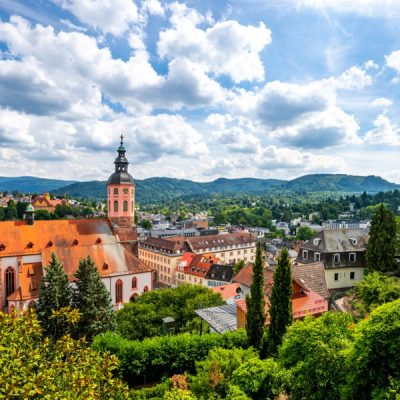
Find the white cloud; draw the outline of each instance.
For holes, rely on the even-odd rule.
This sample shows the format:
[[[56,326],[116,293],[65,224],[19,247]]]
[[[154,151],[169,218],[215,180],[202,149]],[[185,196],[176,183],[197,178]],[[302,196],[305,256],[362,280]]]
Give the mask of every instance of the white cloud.
[[[164,9],[160,1],[156,0],[145,0],[143,1],[142,2],[142,9],[149,13],[153,15],[164,16]]]
[[[3,148],[12,145],[17,144],[22,147],[26,147],[32,148],[35,144],[35,140],[33,136],[29,131],[29,127],[30,123],[28,118],[24,115],[11,110],[4,109],[0,109],[0,139]]]
[[[397,51],[394,51],[388,55],[385,56],[385,59],[388,66],[398,72],[400,72],[400,50],[395,50]]]
[[[132,0],[52,0],[57,4],[69,11],[74,15],[82,22],[105,33],[110,33],[117,36],[121,35],[129,29],[129,25],[138,21],[139,17],[137,8],[135,4]]]
[[[379,69],[379,65],[377,64],[372,60],[369,60],[364,63],[364,65],[365,69],[370,70],[377,70]]]
[[[173,27],[160,32],[160,37],[157,47],[159,56],[166,59],[176,59],[185,58],[199,65],[206,71],[219,76],[224,75],[228,76],[236,83],[243,81],[259,81],[264,79],[264,67],[260,57],[261,52],[271,41],[271,31],[262,23],[257,26],[244,26],[233,20],[222,21],[216,23],[204,30],[198,27],[198,24],[207,22],[207,18],[194,11],[180,4],[171,5],[172,13],[171,22]]]
[[[365,136],[365,142],[371,144],[381,144],[396,145],[400,145],[400,128],[395,124],[391,122],[389,118],[385,115],[381,114],[375,119],[374,123],[374,128],[368,131]]]
[[[393,103],[392,100],[389,99],[384,97],[380,97],[373,100],[370,105],[373,107],[385,108],[389,107],[394,104]]]

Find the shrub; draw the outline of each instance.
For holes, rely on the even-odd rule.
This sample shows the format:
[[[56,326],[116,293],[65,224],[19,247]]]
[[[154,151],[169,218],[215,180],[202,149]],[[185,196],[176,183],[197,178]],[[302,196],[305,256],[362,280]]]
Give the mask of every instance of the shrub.
[[[125,380],[132,385],[158,381],[163,377],[168,377],[175,374],[181,374],[185,372],[193,373],[195,369],[195,363],[205,358],[211,349],[216,347],[229,348],[247,348],[246,334],[242,329],[231,333],[195,335],[191,334],[181,334],[174,336],[168,336],[151,338],[140,341],[130,341],[114,333],[106,333],[96,337],[93,344],[94,348],[101,351],[108,351],[117,356],[120,361],[120,371]]]

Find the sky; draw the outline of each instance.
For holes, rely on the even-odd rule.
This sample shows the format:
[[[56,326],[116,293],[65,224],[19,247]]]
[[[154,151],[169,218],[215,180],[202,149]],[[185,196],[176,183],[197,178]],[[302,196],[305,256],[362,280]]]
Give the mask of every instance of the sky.
[[[139,0],[0,0],[0,176],[34,176],[85,181],[106,179],[112,171],[120,134],[124,134],[131,175],[139,179],[158,176],[207,181],[222,177],[230,178],[245,177],[290,179],[310,173],[342,173],[358,175],[377,175],[400,184],[400,24],[400,0],[189,0],[183,1]]]

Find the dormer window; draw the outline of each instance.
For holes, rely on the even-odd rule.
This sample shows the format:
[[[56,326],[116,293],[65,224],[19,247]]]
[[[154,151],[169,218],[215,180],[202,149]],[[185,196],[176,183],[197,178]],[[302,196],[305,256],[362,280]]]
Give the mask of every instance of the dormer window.
[[[321,239],[319,238],[314,238],[313,241],[313,245],[315,246],[319,246],[319,245],[321,241]]]
[[[78,243],[79,243],[77,239],[74,239],[73,243],[72,241],[72,245],[75,245],[73,246],[78,245]]]
[[[96,244],[100,244],[102,241],[102,240],[99,236],[96,240]]]
[[[321,254],[317,252],[315,253],[314,254],[314,261],[316,262],[320,262],[321,256]]]
[[[49,241],[46,246],[47,247],[52,247],[53,246],[53,242],[51,241]]]
[[[350,238],[350,243],[354,246],[356,246],[358,242],[356,238]]]
[[[30,241],[27,245],[27,248],[33,248],[34,244],[31,242]]]
[[[334,262],[335,264],[339,264],[340,262],[340,255],[341,254],[338,253],[334,254]]]
[[[108,266],[109,267],[107,263],[104,263],[103,265],[103,269],[106,270],[108,270]]]
[[[2,243],[0,243],[0,251],[1,251],[5,250],[6,246]]]
[[[356,253],[350,253],[349,256],[349,262],[351,263],[355,263],[356,261]]]
[[[308,252],[307,250],[303,250],[302,252],[302,256],[303,260],[307,260],[308,258]]]

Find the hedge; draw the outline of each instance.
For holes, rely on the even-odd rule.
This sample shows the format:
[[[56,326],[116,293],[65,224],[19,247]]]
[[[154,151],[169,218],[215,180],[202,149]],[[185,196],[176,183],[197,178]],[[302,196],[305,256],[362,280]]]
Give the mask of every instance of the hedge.
[[[93,346],[98,351],[109,351],[120,359],[120,372],[123,379],[131,385],[138,385],[150,382],[158,382],[164,377],[169,377],[175,374],[181,374],[185,372],[195,373],[195,362],[203,359],[207,356],[210,349],[217,347],[228,348],[248,348],[245,330],[239,330],[234,332],[228,332],[224,334],[181,334],[173,336],[154,337],[140,341],[131,341],[111,332],[99,335],[94,339]]]

